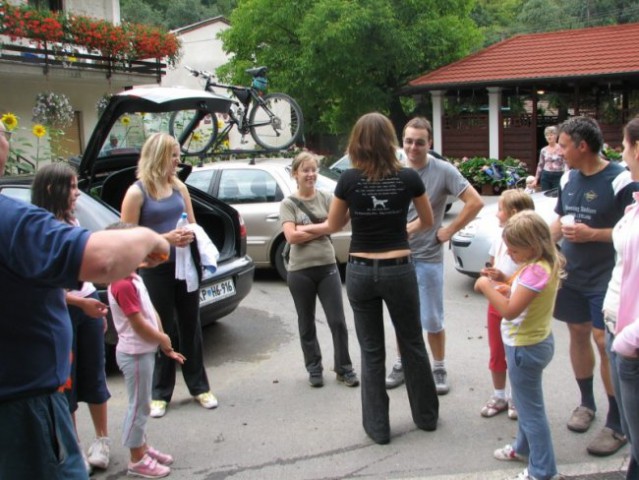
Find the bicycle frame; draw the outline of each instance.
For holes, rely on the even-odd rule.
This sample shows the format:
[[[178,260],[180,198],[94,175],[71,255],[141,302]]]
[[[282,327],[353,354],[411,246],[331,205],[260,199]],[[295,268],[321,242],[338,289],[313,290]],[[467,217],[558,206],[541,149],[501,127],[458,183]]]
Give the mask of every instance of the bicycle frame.
[[[272,118],[275,116],[263,101],[261,97],[261,93],[252,87],[242,87],[231,85],[223,84],[213,81],[211,76],[207,76],[205,90],[215,94],[214,88],[223,88],[229,90],[235,98],[233,101],[236,106],[242,109],[240,118],[236,117],[236,113],[232,108],[228,113],[229,121],[222,131],[218,132],[217,137],[212,145],[212,149],[216,150],[223,141],[234,125],[237,125],[239,131],[242,136],[247,135],[252,127],[257,127],[270,124]],[[250,123],[248,120],[251,104],[259,104],[269,116],[269,121],[264,121]],[[246,101],[242,101],[237,94],[238,91],[242,91],[248,94]]]

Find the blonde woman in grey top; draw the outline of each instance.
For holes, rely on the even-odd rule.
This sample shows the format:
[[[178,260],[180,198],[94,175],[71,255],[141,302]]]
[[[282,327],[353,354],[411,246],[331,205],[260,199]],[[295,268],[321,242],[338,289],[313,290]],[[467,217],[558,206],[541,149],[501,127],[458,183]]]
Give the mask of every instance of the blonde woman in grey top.
[[[334,366],[338,381],[350,387],[359,386],[359,380],[353,370],[348,348],[348,334],[345,322],[340,274],[336,265],[334,249],[329,236],[326,219],[332,198],[331,194],[317,190],[318,160],[314,155],[308,152],[303,152],[294,159],[291,174],[298,184],[297,191],[281,203],[280,214],[284,235],[291,246],[287,282],[293,298],[297,314],[301,345],[305,363],[309,376],[309,384],[313,387],[323,387],[323,369],[321,352],[317,336],[315,319],[316,299],[320,300],[333,338]],[[313,225],[315,234],[306,230],[308,225]],[[305,210],[313,215],[311,219]],[[296,202],[303,204],[303,209]]]

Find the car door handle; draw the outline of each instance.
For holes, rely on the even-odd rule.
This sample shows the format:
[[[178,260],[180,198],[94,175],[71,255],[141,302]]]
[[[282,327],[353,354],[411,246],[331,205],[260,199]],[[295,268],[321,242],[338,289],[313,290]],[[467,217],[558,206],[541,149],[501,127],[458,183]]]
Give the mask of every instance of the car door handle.
[[[269,222],[278,221],[280,217],[279,213],[274,213],[266,216],[266,221]]]

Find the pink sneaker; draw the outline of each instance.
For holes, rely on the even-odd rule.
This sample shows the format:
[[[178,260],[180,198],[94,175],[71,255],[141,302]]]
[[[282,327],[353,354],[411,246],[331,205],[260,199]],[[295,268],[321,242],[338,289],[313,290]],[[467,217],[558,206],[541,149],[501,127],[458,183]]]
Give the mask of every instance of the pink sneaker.
[[[146,478],[160,478],[168,476],[172,472],[170,468],[161,464],[155,459],[146,454],[145,454],[139,462],[135,463],[128,462],[128,475]]]
[[[164,453],[157,450],[150,446],[148,446],[146,453],[147,455],[156,460],[161,464],[167,466],[173,464],[174,458],[169,454]]]

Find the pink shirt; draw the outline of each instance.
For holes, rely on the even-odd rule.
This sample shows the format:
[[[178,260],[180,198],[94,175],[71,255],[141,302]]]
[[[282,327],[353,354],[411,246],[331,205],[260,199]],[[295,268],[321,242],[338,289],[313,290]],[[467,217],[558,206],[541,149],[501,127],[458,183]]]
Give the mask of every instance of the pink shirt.
[[[617,313],[616,334],[612,347],[614,351],[621,355],[634,357],[638,356],[639,342],[639,299],[637,295],[637,285],[639,285],[639,270],[637,263],[639,256],[639,202],[639,192],[634,192],[635,202],[627,208],[624,218],[627,229],[625,246],[623,250],[624,261],[620,289],[619,309]]]
[[[134,273],[128,277],[110,284],[108,290],[109,302],[114,323],[119,338],[116,350],[131,355],[157,351],[158,343],[154,342],[149,342],[137,335],[128,318],[132,314],[141,313],[145,321],[152,325],[155,329],[159,331],[156,313],[141,277]]]

